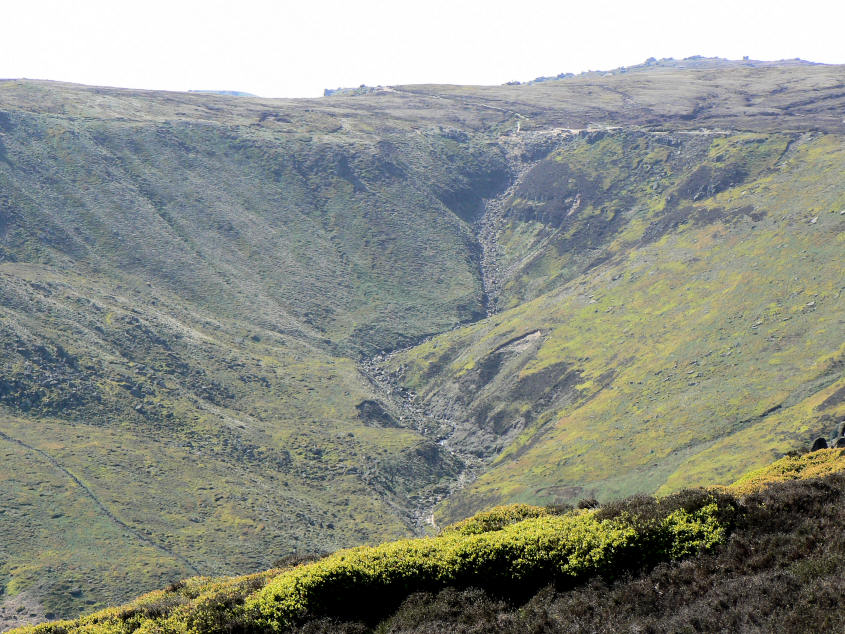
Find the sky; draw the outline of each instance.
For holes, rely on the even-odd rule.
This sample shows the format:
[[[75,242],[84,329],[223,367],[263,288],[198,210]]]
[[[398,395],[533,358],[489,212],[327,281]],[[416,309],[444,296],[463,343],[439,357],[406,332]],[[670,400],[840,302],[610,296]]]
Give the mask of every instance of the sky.
[[[26,77],[99,85],[183,91],[192,89],[239,90],[267,97],[315,97],[326,88],[423,83],[495,84],[561,73],[609,69],[637,64],[652,56],[681,58],[696,55],[773,60],[799,57],[816,62],[845,63],[845,3],[840,1],[720,0],[627,1],[591,0],[586,2],[521,0],[334,1],[204,0],[0,0],[0,78]]]

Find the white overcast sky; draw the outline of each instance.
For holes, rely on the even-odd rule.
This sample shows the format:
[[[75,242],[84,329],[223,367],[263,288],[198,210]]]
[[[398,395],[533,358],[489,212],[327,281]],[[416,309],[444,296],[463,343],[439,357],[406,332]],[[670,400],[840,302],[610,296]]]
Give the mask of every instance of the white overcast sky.
[[[762,59],[801,58],[819,62],[845,63],[845,2],[841,0],[739,0],[545,1],[529,0],[497,1],[312,0],[308,2],[257,0],[224,1],[214,0],[0,0],[0,78],[25,77],[102,85],[173,90],[204,89],[242,90],[268,97],[318,96],[327,87],[431,82],[444,83],[495,84],[567,72],[606,69],[639,63],[650,56],[682,58],[693,55]]]

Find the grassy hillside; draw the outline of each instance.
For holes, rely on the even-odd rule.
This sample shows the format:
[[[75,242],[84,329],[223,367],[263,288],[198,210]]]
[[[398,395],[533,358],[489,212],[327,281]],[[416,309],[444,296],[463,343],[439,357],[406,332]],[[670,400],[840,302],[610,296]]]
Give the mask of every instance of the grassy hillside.
[[[476,482],[445,502],[439,511],[446,522],[500,501],[558,503],[587,496],[608,499],[640,491],[663,492],[738,476],[749,465],[762,465],[789,450],[805,446],[815,435],[830,434],[845,413],[842,334],[844,321],[841,255],[845,225],[845,147],[840,136],[719,133],[693,135],[618,132],[578,136],[529,170],[504,206],[499,243],[503,307],[513,306],[489,318],[439,336],[392,357],[387,365],[434,413],[456,426],[448,442],[489,456],[493,463]]]
[[[3,82],[0,86],[0,427],[2,505],[0,521],[0,603],[25,601],[24,618],[74,614],[186,575],[261,570],[288,553],[318,551],[413,533],[421,522],[416,509],[444,494],[461,465],[401,420],[371,415],[362,405],[375,397],[354,363],[358,355],[409,342],[484,314],[474,235],[461,215],[508,176],[501,149],[434,127],[414,132],[402,119],[380,119],[375,130],[367,112],[319,114],[302,105],[242,101],[208,96],[152,94],[32,82]]]
[[[588,615],[572,596],[595,603],[603,601],[595,588],[577,589],[591,577],[629,595],[616,605],[614,621],[631,617],[653,621],[681,622],[697,630],[716,631],[730,618],[747,618],[747,613],[724,604],[718,622],[704,620],[714,598],[731,579],[727,569],[716,570],[715,561],[724,560],[749,568],[737,555],[752,545],[767,545],[767,560],[753,563],[764,585],[771,573],[783,567],[779,579],[811,592],[820,581],[829,586],[844,563],[841,539],[809,558],[789,561],[813,534],[798,530],[796,524],[835,527],[829,520],[841,515],[845,450],[824,450],[798,458],[785,459],[749,476],[720,493],[690,490],[658,500],[641,496],[588,511],[516,506],[495,508],[444,530],[439,536],[342,551],[316,562],[250,576],[225,579],[193,578],[141,597],[132,603],[78,619],[15,631],[39,633],[104,632],[341,631],[455,631],[482,631],[497,619],[496,631],[513,631],[516,626],[546,629],[582,629],[571,619]],[[665,600],[653,595],[654,612],[631,602],[632,583],[625,573],[666,577],[689,576],[692,568],[706,570],[721,585],[695,597],[681,587],[663,586],[674,596]],[[845,617],[840,605],[827,612],[823,604],[798,614],[798,601],[781,605],[774,615],[789,632],[799,623],[824,625],[819,631],[832,631]],[[443,593],[469,587],[476,596],[456,613]],[[552,583],[517,614],[509,611],[516,604]],[[769,602],[757,606],[758,625],[771,616]],[[665,601],[688,610],[680,615],[663,614]],[[602,622],[602,631],[611,631],[611,622]],[[443,607],[452,608],[444,620]],[[545,600],[545,615],[538,613]]]
[[[0,80],[0,595],[3,624],[77,616],[186,576],[256,572],[287,556],[425,534],[435,505],[441,524],[503,502],[553,503],[595,495],[602,499],[726,480],[829,431],[843,413],[841,260],[843,217],[843,67],[789,63],[769,66],[693,59],[513,87],[399,86],[365,95],[293,100],[122,90],[23,80]],[[384,364],[376,353],[399,350]]]

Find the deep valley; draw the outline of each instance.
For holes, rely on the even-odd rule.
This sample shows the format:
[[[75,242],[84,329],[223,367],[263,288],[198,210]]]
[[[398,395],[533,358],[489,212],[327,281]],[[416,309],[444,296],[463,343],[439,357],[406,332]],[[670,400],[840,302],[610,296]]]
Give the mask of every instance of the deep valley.
[[[257,573],[300,556],[427,534],[498,504],[567,505],[727,483],[834,433],[845,412],[845,66],[690,59],[514,86],[400,86],[309,100],[127,90],[28,80],[0,80],[0,628],[82,615],[187,577]],[[453,597],[426,597],[435,608]]]

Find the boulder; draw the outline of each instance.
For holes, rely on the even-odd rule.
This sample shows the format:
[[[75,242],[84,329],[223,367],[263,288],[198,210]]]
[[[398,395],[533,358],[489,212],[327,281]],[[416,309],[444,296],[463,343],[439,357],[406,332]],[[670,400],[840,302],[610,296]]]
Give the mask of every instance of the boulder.
[[[813,452],[823,449],[828,449],[828,444],[824,437],[818,437],[813,443],[810,451]]]

